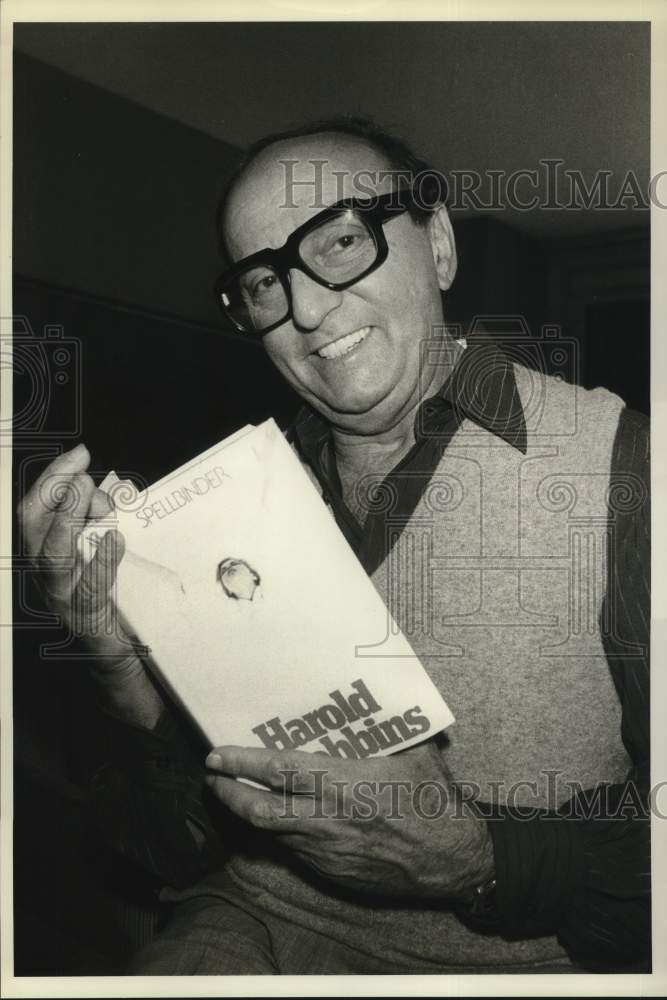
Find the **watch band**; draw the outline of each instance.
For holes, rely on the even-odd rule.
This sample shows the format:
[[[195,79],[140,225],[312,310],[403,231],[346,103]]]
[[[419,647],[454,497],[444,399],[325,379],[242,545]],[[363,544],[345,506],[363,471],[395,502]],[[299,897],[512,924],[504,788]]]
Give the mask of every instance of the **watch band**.
[[[455,912],[463,922],[480,931],[493,932],[499,929],[501,921],[500,913],[497,907],[496,889],[497,883],[494,877],[472,888],[471,892],[464,898],[459,900],[455,908]]]

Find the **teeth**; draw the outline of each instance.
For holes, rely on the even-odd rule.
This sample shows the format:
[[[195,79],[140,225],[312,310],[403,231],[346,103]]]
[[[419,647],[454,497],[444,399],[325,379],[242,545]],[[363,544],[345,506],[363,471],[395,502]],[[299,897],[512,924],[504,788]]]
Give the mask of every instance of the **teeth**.
[[[320,357],[327,359],[332,359],[337,358],[349,352],[355,346],[364,339],[371,330],[368,326],[355,331],[324,347],[318,350],[317,353]]]

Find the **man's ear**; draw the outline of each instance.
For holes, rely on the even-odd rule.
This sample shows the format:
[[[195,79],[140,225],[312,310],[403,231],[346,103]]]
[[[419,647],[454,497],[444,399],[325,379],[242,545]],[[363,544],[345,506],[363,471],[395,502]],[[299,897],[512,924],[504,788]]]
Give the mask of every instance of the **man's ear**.
[[[431,215],[428,222],[429,235],[440,289],[444,291],[450,287],[454,279],[457,268],[457,255],[452,225],[446,207],[441,204]]]

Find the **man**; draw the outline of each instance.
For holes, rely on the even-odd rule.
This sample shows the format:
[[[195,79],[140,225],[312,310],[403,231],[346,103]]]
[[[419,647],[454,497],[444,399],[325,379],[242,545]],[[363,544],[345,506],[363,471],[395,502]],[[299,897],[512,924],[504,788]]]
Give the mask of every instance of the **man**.
[[[85,520],[107,510],[86,470],[89,456],[81,446],[53,463],[22,504],[23,525],[52,606],[87,632],[100,699],[116,756],[96,777],[97,819],[112,843],[159,876],[175,909],[165,930],[135,959],[134,973],[249,973],[535,971],[647,967],[650,932],[648,794],[647,423],[604,389],[587,392],[514,364],[492,344],[454,341],[445,330],[441,295],[454,281],[457,254],[443,199],[417,198],[416,174],[425,167],[403,144],[362,121],[332,121],[264,141],[254,148],[229,186],[220,213],[221,238],[230,263],[217,288],[228,318],[249,336],[260,336],[272,361],[307,404],[289,434],[344,532],[458,720],[447,736],[388,758],[355,760],[230,747],[209,754],[206,772],[155,685],[114,625],[110,591],[123,543],[109,534],[89,568],[72,573],[72,536]],[[55,479],[74,490],[69,506],[43,500],[44,483]],[[352,810],[353,792],[365,785],[367,810]],[[611,502],[619,483],[627,489],[624,504]],[[610,535],[609,565],[597,557]]]

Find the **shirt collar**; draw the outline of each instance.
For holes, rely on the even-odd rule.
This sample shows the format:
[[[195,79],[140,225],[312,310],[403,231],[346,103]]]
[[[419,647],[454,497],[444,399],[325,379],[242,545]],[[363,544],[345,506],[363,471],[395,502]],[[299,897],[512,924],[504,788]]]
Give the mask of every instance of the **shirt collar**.
[[[453,371],[439,391],[421,403],[415,419],[415,435],[418,440],[428,430],[435,429],[440,421],[453,410],[462,417],[466,417],[525,454],[527,450],[526,422],[511,361],[487,334],[475,333],[468,341],[465,350],[461,353]],[[304,458],[312,464],[317,462],[323,441],[329,438],[330,425],[312,408],[306,405],[298,412],[288,436],[295,441]]]
[[[459,413],[502,439],[526,455],[527,449],[527,434],[525,417],[516,382],[513,365],[510,359],[488,334],[476,333],[469,341],[454,370],[442,389],[443,396]]]

